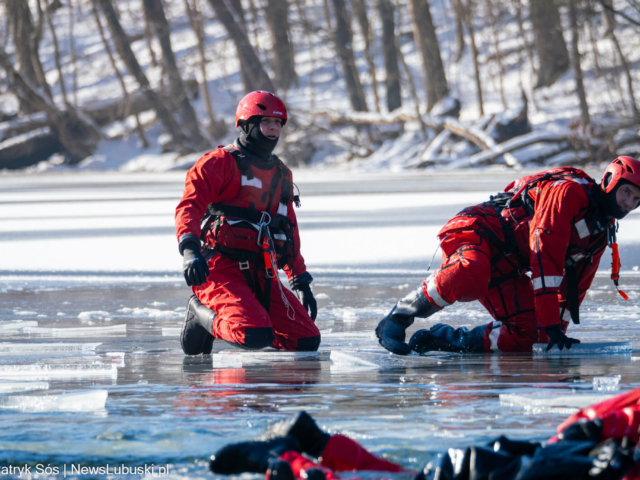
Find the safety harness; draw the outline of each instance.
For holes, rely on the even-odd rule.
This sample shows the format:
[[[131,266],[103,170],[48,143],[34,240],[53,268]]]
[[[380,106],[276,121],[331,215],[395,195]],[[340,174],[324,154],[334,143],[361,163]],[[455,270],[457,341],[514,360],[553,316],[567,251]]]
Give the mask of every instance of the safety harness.
[[[278,277],[278,269],[288,265],[293,272],[294,224],[287,216],[277,213],[267,213],[271,210],[276,192],[280,186],[280,203],[286,206],[292,201],[292,183],[289,177],[289,172],[280,159],[273,155],[277,169],[270,182],[265,210],[261,211],[251,203],[249,207],[244,207],[217,203],[208,205],[207,211],[201,223],[201,241],[204,245],[207,234],[213,230],[214,247],[203,247],[211,253],[219,253],[239,264],[239,268],[251,290],[265,310],[269,311],[273,278],[277,281],[283,301],[287,309],[287,315],[291,320],[295,320],[295,312],[287,300]],[[236,248],[221,244],[218,239],[221,227],[225,224],[251,228],[257,231],[256,243],[243,244],[244,248]],[[221,147],[232,155],[241,174],[249,182],[253,180],[254,176],[251,164],[244,154],[234,146]],[[264,268],[265,272],[264,289],[261,289],[258,272]],[[293,201],[300,207],[299,195],[293,195]],[[254,263],[253,276],[249,263]]]

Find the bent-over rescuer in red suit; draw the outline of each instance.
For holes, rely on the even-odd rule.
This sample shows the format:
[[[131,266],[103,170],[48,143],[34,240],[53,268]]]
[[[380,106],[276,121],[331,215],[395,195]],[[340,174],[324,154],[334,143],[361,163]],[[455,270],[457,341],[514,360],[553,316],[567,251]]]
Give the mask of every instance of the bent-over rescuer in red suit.
[[[236,113],[236,126],[242,129],[240,137],[231,145],[204,154],[187,173],[183,196],[176,209],[175,220],[180,253],[184,256],[183,269],[185,279],[194,294],[189,301],[181,336],[181,345],[186,355],[210,354],[215,337],[246,349],[261,349],[270,346],[286,350],[316,351],[320,343],[320,333],[314,322],[317,312],[317,305],[310,287],[311,279],[300,251],[300,240],[294,206],[300,200],[294,193],[292,173],[273,152],[287,118],[286,106],[276,95],[264,91],[254,91],[241,100]],[[297,296],[282,285],[278,277],[279,268],[283,268]]]
[[[612,278],[617,288],[620,263],[616,241],[617,221],[636,208],[640,201],[640,160],[622,156],[609,163],[600,185],[581,170],[570,167],[557,168],[519,179],[485,203],[464,209],[446,224],[438,234],[443,254],[443,263],[422,285],[402,299],[377,326],[376,334],[382,346],[393,353],[407,355],[413,350],[419,353],[436,350],[459,352],[530,352],[534,343],[548,342],[548,349],[557,344],[560,349],[580,342],[565,335],[570,319],[579,324],[579,307],[593,279],[607,244],[612,247],[613,259]],[[405,344],[405,331],[414,321],[415,317],[426,318],[457,301],[467,302],[478,300],[496,321],[468,330],[439,323],[428,330],[419,330]]]

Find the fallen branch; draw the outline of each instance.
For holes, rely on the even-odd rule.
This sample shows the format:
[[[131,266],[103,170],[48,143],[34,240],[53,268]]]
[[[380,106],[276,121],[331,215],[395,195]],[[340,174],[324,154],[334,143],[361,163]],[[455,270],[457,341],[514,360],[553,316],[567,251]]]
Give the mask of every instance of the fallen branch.
[[[494,139],[480,129],[473,126],[465,126],[456,120],[451,118],[447,118],[444,123],[444,128],[456,135],[466,139],[476,145],[483,150],[489,150],[494,149],[497,145]],[[504,157],[506,163],[511,166],[514,166],[519,164],[518,160],[510,154],[505,152],[502,156]]]

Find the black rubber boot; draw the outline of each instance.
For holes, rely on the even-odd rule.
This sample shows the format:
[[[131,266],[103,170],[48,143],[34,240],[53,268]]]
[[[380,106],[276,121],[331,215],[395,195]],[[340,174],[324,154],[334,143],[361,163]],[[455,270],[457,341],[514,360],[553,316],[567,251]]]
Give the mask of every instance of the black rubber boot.
[[[293,437],[298,440],[304,453],[317,458],[322,456],[322,453],[330,437],[330,435],[320,429],[310,415],[303,411],[298,414],[291,426],[288,430],[287,435]]]
[[[214,338],[212,332],[212,322],[216,315],[214,311],[203,305],[194,294],[189,300],[185,316],[185,320],[182,328],[180,341],[184,353],[188,355],[211,354]]]
[[[278,458],[272,458],[269,462],[267,472],[265,476],[265,480],[295,480],[295,477],[291,468],[291,465],[287,461],[276,459]]]
[[[268,470],[270,460],[275,459],[287,451],[295,451],[301,453],[302,449],[298,441],[293,436],[285,436],[266,441],[251,441],[227,445],[213,454],[210,460],[210,468],[213,473],[229,475],[247,472],[264,473]]]
[[[484,334],[487,326],[478,326],[469,331],[466,327],[462,327],[455,329],[449,325],[443,324],[436,324],[428,330],[424,329],[414,333],[409,342],[409,347],[414,351],[421,354],[431,351],[441,351],[465,353],[478,353],[485,352],[484,343]]]
[[[437,311],[429,302],[421,285],[398,302],[388,315],[382,319],[376,328],[375,332],[380,344],[386,349],[393,353],[401,355],[407,355],[412,351],[405,341],[406,337],[406,329],[413,324],[415,317],[424,318],[428,317]]]

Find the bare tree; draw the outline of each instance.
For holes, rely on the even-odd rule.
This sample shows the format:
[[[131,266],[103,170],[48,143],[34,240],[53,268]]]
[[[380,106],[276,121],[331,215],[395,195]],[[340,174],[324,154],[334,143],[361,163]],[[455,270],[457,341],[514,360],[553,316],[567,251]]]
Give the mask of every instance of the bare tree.
[[[273,47],[274,61],[274,71],[279,86],[286,89],[297,82],[297,75],[295,71],[293,51],[289,34],[288,4],[287,0],[267,0],[267,5],[265,9],[265,18],[271,34]]]
[[[167,132],[172,135],[176,147],[180,153],[189,153],[193,151],[185,134],[171,112],[158,96],[151,88],[148,80],[141,68],[132,50],[125,33],[117,17],[116,12],[110,0],[92,0],[99,6],[103,13],[107,22],[114,44],[119,55],[129,71],[134,77],[156,112],[159,119]]]
[[[200,70],[202,78],[202,86],[204,97],[205,109],[206,109],[209,122],[209,132],[214,139],[220,138],[226,134],[228,130],[224,120],[215,118],[208,85],[207,70],[206,68],[207,62],[205,47],[205,32],[204,30],[202,16],[198,6],[198,0],[194,0],[191,5],[189,0],[184,0],[185,5],[191,26],[197,38],[200,61]]]
[[[314,81],[315,61],[315,54],[312,37],[313,29],[306,13],[306,9],[302,4],[302,0],[295,0],[297,10],[305,31],[305,35],[309,52],[311,67],[309,73],[310,95],[309,95],[311,111],[315,110],[315,85]]]
[[[54,58],[56,67],[58,74],[58,78],[60,86],[62,96],[65,104],[69,103],[67,97],[65,82],[61,64],[60,55],[60,51],[56,33],[52,18],[53,10],[52,8],[49,8],[51,4],[49,4],[45,10],[47,22],[49,26],[52,37],[52,41],[54,48]]]
[[[569,55],[562,31],[559,10],[554,0],[529,0],[530,13],[539,64],[536,88],[552,85],[569,67]]]
[[[117,65],[110,46],[106,37],[99,14],[94,3],[92,7],[94,18],[104,46],[112,66],[121,85],[127,110],[131,107],[131,99],[127,89],[126,85]],[[149,143],[137,113],[134,113],[134,116],[136,124],[136,129],[144,149],[149,147]],[[125,117],[129,113],[125,111]]]
[[[20,98],[22,102],[30,105],[32,111],[45,111],[51,129],[65,149],[72,163],[76,163],[91,155],[95,150],[100,139],[100,132],[76,110],[70,105],[66,106],[65,110],[59,110],[51,100],[38,91],[35,85],[14,68],[9,57],[4,49],[0,48],[0,68],[4,69],[7,75],[9,86],[13,93]]]
[[[499,80],[501,100],[504,108],[508,108],[508,106],[505,98],[504,85],[504,77],[505,73],[502,58],[501,50],[499,44],[497,21],[494,10],[494,6],[492,0],[486,0],[486,7],[489,14],[495,52],[495,57],[498,65],[500,77]]]
[[[387,108],[389,112],[401,107],[402,103],[400,83],[400,74],[398,66],[398,58],[399,50],[395,32],[395,17],[393,5],[390,0],[377,0],[377,7],[382,24],[382,46],[386,75],[385,83],[386,87],[386,92]],[[411,81],[412,86],[414,81]]]
[[[439,43],[437,37],[431,15],[428,0],[410,0],[414,37],[422,56],[425,84],[427,95],[427,110],[430,111],[434,105],[448,94],[448,85],[440,53]]]
[[[460,61],[464,53],[466,46],[464,35],[464,7],[461,0],[452,0],[452,5],[454,13],[456,28],[456,41],[455,46],[456,54],[455,58],[456,62]]]
[[[360,28],[361,33],[365,42],[364,51],[368,67],[369,73],[371,77],[371,88],[374,96],[375,108],[377,112],[380,112],[380,102],[377,87],[378,82],[377,81],[376,69],[374,59],[372,52],[372,47],[374,36],[373,30],[371,29],[367,12],[367,6],[364,0],[352,0],[352,6]]]
[[[68,0],[69,16],[69,45],[71,57],[71,63],[73,71],[72,81],[73,95],[73,102],[76,107],[78,102],[77,95],[77,58],[75,48],[74,28],[75,20],[75,11],[73,3],[73,0]]]
[[[143,4],[146,12],[147,17],[151,22],[152,27],[159,41],[163,55],[163,60],[169,81],[170,89],[170,97],[177,106],[185,128],[197,148],[204,149],[208,144],[201,134],[199,124],[194,110],[185,89],[176,61],[171,44],[169,25],[167,21],[161,0],[143,0]]]
[[[344,0],[333,0],[333,4],[335,12],[336,24],[334,34],[334,40],[337,52],[340,59],[348,93],[352,107],[356,111],[368,111],[364,92],[355,63],[355,59],[352,48],[352,39],[353,35],[346,6]]]
[[[469,0],[467,5],[462,4],[463,12],[463,19],[469,35],[472,58],[474,67],[475,79],[480,118],[484,115],[483,94],[481,76],[478,58],[479,54],[475,38],[475,29],[473,23],[474,18],[472,6],[472,0]]]
[[[622,49],[615,33],[615,25],[616,23],[612,4],[612,0],[600,0],[600,1],[604,8],[604,12],[606,29],[606,35],[610,38],[617,53],[626,76],[629,97],[633,115],[636,121],[640,122],[640,112],[637,105],[634,94],[633,78],[631,74],[631,69]]]
[[[247,92],[255,90],[263,90],[274,92],[275,87],[265,70],[243,29],[235,19],[223,0],[208,0],[220,22],[226,29],[230,37],[235,44],[239,59],[241,68],[245,73],[244,81],[246,81],[245,88]]]
[[[571,30],[571,66],[576,82],[576,92],[579,100],[581,125],[584,131],[588,131],[591,125],[588,106],[586,96],[583,80],[583,76],[580,63],[579,38],[578,23],[576,9],[575,0],[568,0],[569,12],[569,22]]]

